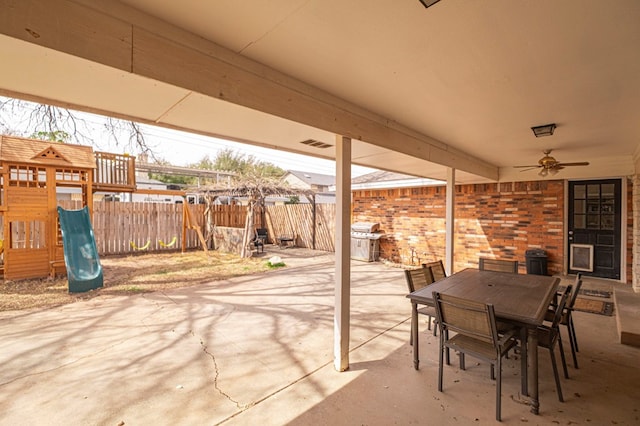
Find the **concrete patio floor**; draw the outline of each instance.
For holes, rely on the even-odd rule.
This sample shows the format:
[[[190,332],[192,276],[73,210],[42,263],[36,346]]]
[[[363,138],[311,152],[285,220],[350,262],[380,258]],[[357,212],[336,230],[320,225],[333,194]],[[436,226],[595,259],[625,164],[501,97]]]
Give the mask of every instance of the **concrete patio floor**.
[[[350,370],[340,373],[333,369],[333,256],[301,249],[276,250],[271,252],[282,256],[288,267],[257,275],[245,276],[191,288],[122,297],[102,297],[46,310],[0,313],[0,425],[166,425],[402,425],[481,424],[494,423],[495,383],[489,380],[489,366],[477,364],[469,357],[467,371],[459,371],[455,362],[444,370],[444,393],[437,392],[437,341],[421,322],[421,369],[413,370],[409,341],[410,309],[402,270],[379,263],[352,262],[351,339]],[[565,403],[558,402],[547,350],[540,349],[540,415],[534,415],[519,400],[519,361],[511,356],[503,371],[502,419],[504,424],[558,424],[623,425],[640,424],[638,389],[640,381],[640,349],[618,343],[616,317],[577,312],[575,317],[579,346],[580,369],[573,368],[567,346],[570,380],[562,380]]]

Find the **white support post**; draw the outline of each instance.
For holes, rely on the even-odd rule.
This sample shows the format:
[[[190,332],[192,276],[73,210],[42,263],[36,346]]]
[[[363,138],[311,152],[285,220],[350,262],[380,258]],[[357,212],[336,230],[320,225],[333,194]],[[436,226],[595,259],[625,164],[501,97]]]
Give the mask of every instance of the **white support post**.
[[[453,274],[454,256],[455,226],[455,169],[451,168],[447,168],[446,200],[445,227],[446,228],[445,247],[445,268],[448,275]]]
[[[349,367],[350,312],[350,233],[351,211],[351,139],[337,134],[336,139],[336,224],[335,235],[335,303],[334,326],[334,366],[337,371],[346,371]]]

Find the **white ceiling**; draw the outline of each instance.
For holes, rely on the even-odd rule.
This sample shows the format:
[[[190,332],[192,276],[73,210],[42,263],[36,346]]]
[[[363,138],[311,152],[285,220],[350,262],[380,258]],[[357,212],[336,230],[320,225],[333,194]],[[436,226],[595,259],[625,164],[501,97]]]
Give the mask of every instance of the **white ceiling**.
[[[475,162],[498,166],[501,181],[537,179],[536,171],[522,172],[513,165],[536,164],[544,149],[554,149],[552,155],[564,162],[589,161],[591,166],[564,169],[557,178],[584,178],[618,176],[635,173],[634,165],[640,140],[640,2],[636,0],[486,0],[442,0],[426,10],[418,0],[306,0],[200,1],[122,0],[123,6],[113,2],[77,0],[127,21],[150,15],[192,33],[430,138],[438,143],[469,155]],[[88,61],[7,35],[0,37],[0,93],[48,101],[290,151],[334,158],[333,148],[319,150],[299,144],[310,137],[334,145],[333,133],[248,109],[182,88]],[[352,157],[357,164],[439,179],[446,177],[446,168],[377,146],[355,142]],[[530,126],[556,122],[556,134],[545,138],[534,138]],[[457,175],[458,181],[487,181],[483,178],[463,172]],[[127,6],[137,8],[142,14],[131,12]]]

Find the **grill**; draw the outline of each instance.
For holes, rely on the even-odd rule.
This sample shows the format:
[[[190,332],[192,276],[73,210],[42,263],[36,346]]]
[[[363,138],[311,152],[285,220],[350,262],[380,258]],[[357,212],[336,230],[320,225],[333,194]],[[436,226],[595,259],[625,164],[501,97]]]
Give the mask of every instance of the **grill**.
[[[377,261],[379,256],[379,239],[385,235],[376,231],[379,231],[379,223],[361,222],[352,223],[351,230],[351,258],[355,260],[361,260],[370,262]]]
[[[351,225],[351,232],[371,233],[375,233],[379,228],[379,223],[365,222],[356,222]]]

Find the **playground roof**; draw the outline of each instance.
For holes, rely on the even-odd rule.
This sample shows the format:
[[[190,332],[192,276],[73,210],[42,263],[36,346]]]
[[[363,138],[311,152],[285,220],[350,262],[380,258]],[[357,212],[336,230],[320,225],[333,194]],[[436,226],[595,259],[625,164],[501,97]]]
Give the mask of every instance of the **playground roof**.
[[[92,148],[88,146],[77,145],[14,137],[4,136],[0,136],[0,161],[5,162],[27,163],[32,164],[50,166],[59,166],[94,169],[96,165],[95,159]]]

